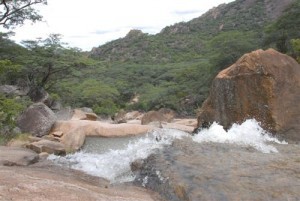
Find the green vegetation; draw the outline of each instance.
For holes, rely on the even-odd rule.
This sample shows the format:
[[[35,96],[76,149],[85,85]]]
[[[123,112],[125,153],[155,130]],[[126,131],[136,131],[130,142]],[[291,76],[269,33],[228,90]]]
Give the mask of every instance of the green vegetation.
[[[16,120],[17,116],[29,105],[30,101],[27,99],[16,99],[12,97],[6,97],[0,94],[0,145],[5,143],[10,139],[14,137],[14,133],[11,131],[15,128]]]
[[[55,99],[73,107],[90,107],[97,113],[101,115],[111,115],[121,109],[149,110],[167,107],[175,110],[182,115],[194,115],[196,110],[207,97],[212,80],[219,71],[229,66],[245,53],[261,48],[273,47],[300,60],[300,35],[298,27],[300,27],[300,1],[296,0],[289,6],[285,12],[270,12],[285,4],[280,1],[247,1],[237,0],[237,1],[214,8],[202,16],[185,23],[179,23],[165,28],[159,34],[153,35],[145,34],[137,30],[130,31],[126,37],[110,42],[87,53],[82,52],[78,49],[66,47],[61,41],[59,35],[53,34],[48,38],[35,41],[24,41],[23,46],[18,45],[8,39],[9,34],[0,33],[0,84],[18,85],[22,87],[29,87],[32,101],[37,91],[46,90]],[[12,130],[15,117],[29,102],[19,98],[0,95],[0,114],[2,130],[6,125]],[[138,96],[139,102],[132,104],[131,99]]]
[[[25,20],[29,20],[33,22],[38,21],[42,19],[42,16],[34,9],[30,6],[37,4],[47,4],[47,0],[13,0],[15,1],[9,0],[1,0],[0,5],[0,26],[2,26],[5,28],[10,28],[18,25],[22,25],[23,24]]]

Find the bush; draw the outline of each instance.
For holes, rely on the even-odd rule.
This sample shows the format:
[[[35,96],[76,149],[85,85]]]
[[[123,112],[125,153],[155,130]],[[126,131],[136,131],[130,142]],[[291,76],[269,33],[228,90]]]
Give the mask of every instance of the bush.
[[[0,94],[0,144],[2,144],[6,142],[14,136],[13,130],[16,126],[16,119],[17,117],[27,106],[30,103],[28,99],[18,99],[5,97],[5,96]]]

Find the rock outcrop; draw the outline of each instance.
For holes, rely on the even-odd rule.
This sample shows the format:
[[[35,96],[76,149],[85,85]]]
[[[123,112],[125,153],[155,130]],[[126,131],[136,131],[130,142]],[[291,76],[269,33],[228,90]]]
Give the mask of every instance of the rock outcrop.
[[[36,153],[30,150],[24,148],[16,147],[12,147],[0,146],[0,167],[1,165],[8,166],[26,166],[34,163],[38,161],[39,159],[39,155]],[[1,194],[0,197],[1,199]]]
[[[135,135],[147,133],[153,129],[153,127],[145,125],[129,124],[112,124],[98,121],[78,120],[73,120],[69,121],[57,121],[54,125],[51,131],[51,133],[57,131],[61,131],[65,134],[69,132],[77,132],[82,133],[86,136],[112,137],[119,137],[131,135]]]
[[[226,128],[229,128],[233,123],[237,122],[242,123],[245,119],[254,118],[262,123],[262,127],[274,134],[277,134],[288,140],[300,140],[300,109],[299,105],[300,99],[300,65],[292,58],[286,55],[280,53],[272,49],[265,50],[267,51],[260,50],[254,51],[241,57],[237,62],[228,68],[220,72],[213,81],[209,97],[203,104],[198,116],[198,127],[205,126],[215,121],[218,122]]]
[[[17,121],[17,125],[21,130],[22,132],[26,133],[30,133],[36,136],[40,137],[48,134],[51,129],[52,125],[56,122],[56,117],[53,111],[44,104],[42,103],[34,103],[23,112],[19,117]]]
[[[64,200],[73,201],[132,201],[160,201],[159,196],[153,192],[140,188],[128,185],[124,185],[110,186],[109,182],[108,182],[103,179],[85,175],[81,172],[48,164],[37,164],[29,168],[27,167],[0,167],[0,200],[28,201],[30,200],[35,201],[39,200],[48,201]]]

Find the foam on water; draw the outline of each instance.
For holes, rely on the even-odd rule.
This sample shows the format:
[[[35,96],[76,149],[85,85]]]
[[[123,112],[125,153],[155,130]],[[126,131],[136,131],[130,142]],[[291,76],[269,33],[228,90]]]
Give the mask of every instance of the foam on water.
[[[106,179],[113,183],[116,182],[122,182],[131,181],[135,178],[130,169],[130,164],[138,159],[145,159],[156,150],[161,149],[166,145],[170,145],[174,139],[180,139],[184,136],[189,136],[185,133],[180,131],[169,129],[164,129],[160,130],[157,130],[149,134],[144,137],[132,142],[128,144],[127,148],[118,150],[109,150],[106,152],[101,154],[87,153],[83,151],[72,154],[62,157],[51,155],[47,158],[59,164],[69,166],[74,169],[81,170],[91,175],[101,177]]]
[[[254,119],[249,119],[240,125],[235,123],[228,131],[224,130],[223,126],[216,123],[214,123],[207,129],[202,129],[198,134],[193,137],[193,141],[200,143],[203,142],[229,143],[245,146],[250,146],[264,153],[276,153],[279,151],[273,146],[267,143],[271,142],[281,144],[287,144],[285,141],[281,142],[277,139],[275,137],[271,137],[269,133],[262,129],[259,123]]]

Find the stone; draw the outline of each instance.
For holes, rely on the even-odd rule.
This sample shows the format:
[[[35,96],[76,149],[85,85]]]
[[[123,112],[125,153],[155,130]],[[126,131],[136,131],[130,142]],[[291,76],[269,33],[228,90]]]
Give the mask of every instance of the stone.
[[[1,165],[8,166],[27,166],[31,164],[36,163],[39,159],[39,158],[38,154],[28,149],[23,148],[19,147],[12,147],[0,146],[0,167]]]
[[[73,115],[71,119],[74,120],[85,120],[96,121],[98,117],[96,114],[92,113],[87,113],[79,109],[74,109],[74,111]]]
[[[142,113],[138,111],[135,111],[127,112],[123,110],[121,110],[121,111],[115,114],[113,118],[115,123],[126,123],[132,120],[136,120],[140,117]]]
[[[129,124],[112,124],[104,122],[97,121],[79,120],[71,120],[69,121],[57,121],[54,125],[51,131],[51,133],[53,132],[60,131],[64,133],[64,136],[71,131],[74,132],[74,131],[82,133],[86,136],[112,137],[119,137],[124,136],[135,135],[144,134],[154,129],[153,128],[152,126],[145,125]]]
[[[213,81],[209,96],[203,104],[198,114],[198,127],[204,127],[215,121],[218,122],[227,129],[234,123],[241,123],[247,119],[254,118],[261,123],[264,129],[287,140],[296,141],[300,141],[300,109],[299,105],[300,99],[300,65],[292,58],[286,55],[280,53],[272,49],[265,50],[267,51],[260,50],[254,51],[241,57],[237,62],[228,68],[220,72]]]
[[[20,167],[0,167],[0,200],[5,201],[11,200],[16,201],[42,200],[47,201],[60,201],[64,200],[71,201],[156,201],[161,200],[155,192],[148,191],[142,188],[131,186],[133,185],[110,185],[109,182],[103,179],[90,176],[79,171],[73,170],[59,166],[47,164],[47,160],[41,163],[46,165],[35,165],[35,167],[26,168]]]
[[[83,131],[84,130],[76,129],[71,129],[64,135],[63,135],[60,141],[65,147],[68,153],[69,152],[74,152],[79,150],[83,145],[84,144],[86,135],[85,134]]]
[[[65,146],[61,143],[43,139],[37,142],[30,143],[27,147],[28,148],[38,153],[46,152],[46,153],[50,154],[61,155],[65,155],[66,153]]]
[[[161,109],[158,111],[150,111],[145,114],[142,118],[141,121],[142,125],[146,125],[150,123],[151,122],[157,122],[155,121],[162,122],[172,122],[176,114],[175,113],[175,112],[169,109]]]
[[[55,137],[59,137],[59,138],[63,136],[63,132],[61,131],[57,131],[50,134],[53,135]]]
[[[122,123],[126,123],[127,121],[126,117],[125,119],[126,111],[122,110],[120,110],[120,111],[116,113],[113,117],[114,124],[115,123],[119,124]]]
[[[52,126],[55,122],[56,121],[56,117],[52,110],[42,103],[35,103],[30,106],[18,117],[17,121],[17,125],[21,130],[24,133],[30,133],[36,136],[40,137],[48,134]]]

